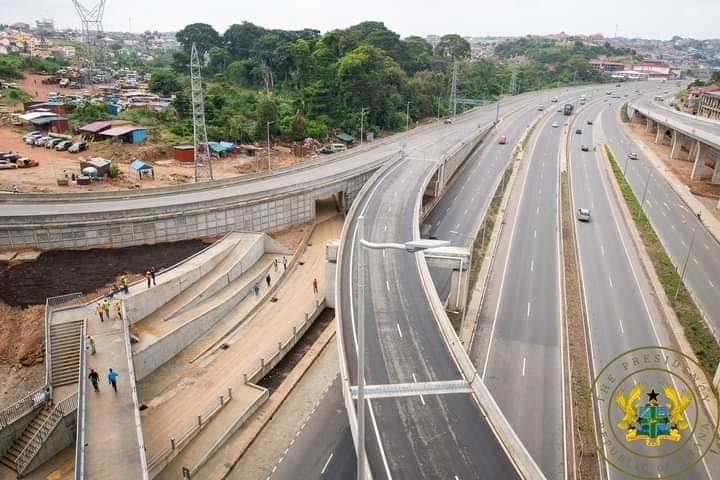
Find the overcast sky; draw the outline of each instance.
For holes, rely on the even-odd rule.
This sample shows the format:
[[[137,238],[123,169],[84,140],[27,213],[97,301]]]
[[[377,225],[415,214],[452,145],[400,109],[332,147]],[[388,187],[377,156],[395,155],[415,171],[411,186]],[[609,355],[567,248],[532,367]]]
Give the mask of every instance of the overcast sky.
[[[377,20],[403,36],[454,33],[466,36],[543,34],[565,31],[570,34],[586,34],[598,32],[613,37],[617,23],[619,36],[667,39],[675,35],[698,38],[719,38],[720,32],[717,21],[720,16],[720,0],[422,0],[364,0],[342,1],[318,0],[195,0],[106,0],[104,21],[105,31],[177,30],[190,23],[203,22],[211,24],[221,33],[231,24],[246,20],[266,27],[288,29],[313,28],[323,31],[350,26],[364,20]],[[58,28],[79,28],[80,24],[71,0],[0,0],[0,23],[31,22],[41,17],[52,18]],[[95,5],[98,0],[81,0],[85,6]]]

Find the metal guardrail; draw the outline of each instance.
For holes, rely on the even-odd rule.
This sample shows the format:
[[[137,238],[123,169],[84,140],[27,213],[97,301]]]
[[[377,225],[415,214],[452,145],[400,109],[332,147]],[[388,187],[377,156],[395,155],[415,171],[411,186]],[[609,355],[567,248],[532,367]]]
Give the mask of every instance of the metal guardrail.
[[[63,418],[77,408],[78,396],[77,392],[55,405],[50,414],[30,440],[24,449],[18,456],[16,463],[18,473],[23,473],[27,468],[32,460],[39,451],[43,444],[54,430]]]
[[[76,432],[74,470],[74,476],[75,480],[82,480],[84,477],[85,417],[86,371],[86,345],[87,319],[85,319],[81,328],[80,343],[80,355],[78,379]]]
[[[74,300],[82,296],[81,292],[71,294],[46,298],[44,327],[45,357],[45,380],[42,386],[16,402],[0,411],[0,431],[22,417],[38,408],[43,404],[44,392],[49,386],[52,390],[52,361],[50,341],[50,316],[51,308]]]

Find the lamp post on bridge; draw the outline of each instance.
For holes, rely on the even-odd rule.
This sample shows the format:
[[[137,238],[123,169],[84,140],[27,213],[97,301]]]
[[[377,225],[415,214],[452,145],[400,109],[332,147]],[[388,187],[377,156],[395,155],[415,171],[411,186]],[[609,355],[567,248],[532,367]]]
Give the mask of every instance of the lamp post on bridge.
[[[403,250],[409,253],[450,245],[450,241],[421,239],[402,243],[377,243],[364,240],[364,227],[365,217],[361,215],[357,219],[358,256],[358,285],[359,289],[357,338],[358,344],[357,397],[357,413],[358,429],[356,450],[357,460],[357,480],[366,480],[365,465],[366,460],[365,453],[365,380],[364,376],[365,354],[365,316],[366,274],[365,249],[384,250],[388,249]]]

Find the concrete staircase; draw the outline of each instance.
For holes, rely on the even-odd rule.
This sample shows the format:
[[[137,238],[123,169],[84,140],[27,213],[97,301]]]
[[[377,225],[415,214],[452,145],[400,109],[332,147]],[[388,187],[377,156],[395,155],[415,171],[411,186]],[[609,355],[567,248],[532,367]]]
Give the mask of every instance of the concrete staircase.
[[[83,324],[82,320],[74,321],[51,325],[50,338],[51,367],[52,371],[52,384],[54,388],[66,385],[77,383],[80,357],[80,334]]]
[[[10,468],[13,472],[17,472],[17,463],[18,457],[21,453],[28,445],[30,441],[50,415],[51,411],[41,408],[31,422],[22,433],[0,459],[0,463]]]

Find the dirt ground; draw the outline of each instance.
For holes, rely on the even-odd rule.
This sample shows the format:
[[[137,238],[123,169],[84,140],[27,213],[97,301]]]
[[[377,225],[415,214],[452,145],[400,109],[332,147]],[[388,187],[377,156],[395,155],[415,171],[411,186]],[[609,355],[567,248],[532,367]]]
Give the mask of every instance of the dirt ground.
[[[0,127],[0,151],[14,151],[39,162],[39,166],[31,168],[0,171],[0,191],[10,191],[15,184],[20,192],[65,192],[117,190],[161,187],[193,182],[194,164],[178,162],[172,159],[172,147],[145,144],[135,145],[121,145],[108,142],[98,142],[92,143],[89,150],[75,154],[60,152],[42,147],[31,147],[23,142],[22,137],[29,129],[12,128],[6,125]],[[80,174],[80,160],[85,157],[102,157],[116,162],[120,169],[120,178],[101,181],[87,186],[80,186],[72,183],[68,186],[57,186],[56,178]],[[213,173],[215,179],[228,178],[256,172],[258,167],[261,171],[267,171],[267,154],[263,153],[258,158],[245,155],[236,155],[213,160]],[[281,146],[274,146],[271,153],[271,162],[273,169],[298,163],[304,159],[293,156],[289,149]],[[154,168],[155,178],[145,177],[141,180],[129,170],[129,165],[136,157],[151,164]]]
[[[130,281],[141,278],[148,267],[154,265],[159,269],[170,266],[208,246],[213,239],[202,239],[163,244],[107,250],[67,251],[52,251],[43,253],[36,261],[12,264],[0,263],[0,407],[12,403],[43,383],[44,375],[44,304],[47,297],[79,291],[85,292],[87,300],[94,298],[108,290],[113,281],[117,282],[121,274],[127,273]]]
[[[695,181],[690,179],[693,163],[689,161],[680,159],[671,160],[670,155],[671,147],[669,143],[665,143],[659,146],[655,142],[656,134],[647,132],[645,127],[635,123],[631,128],[636,135],[657,155],[680,181],[689,186],[691,192],[720,220],[720,211],[717,207],[720,196],[720,185],[710,183],[713,173],[713,169],[706,164],[703,168],[701,180]],[[688,151],[684,149],[681,154],[687,159]]]

